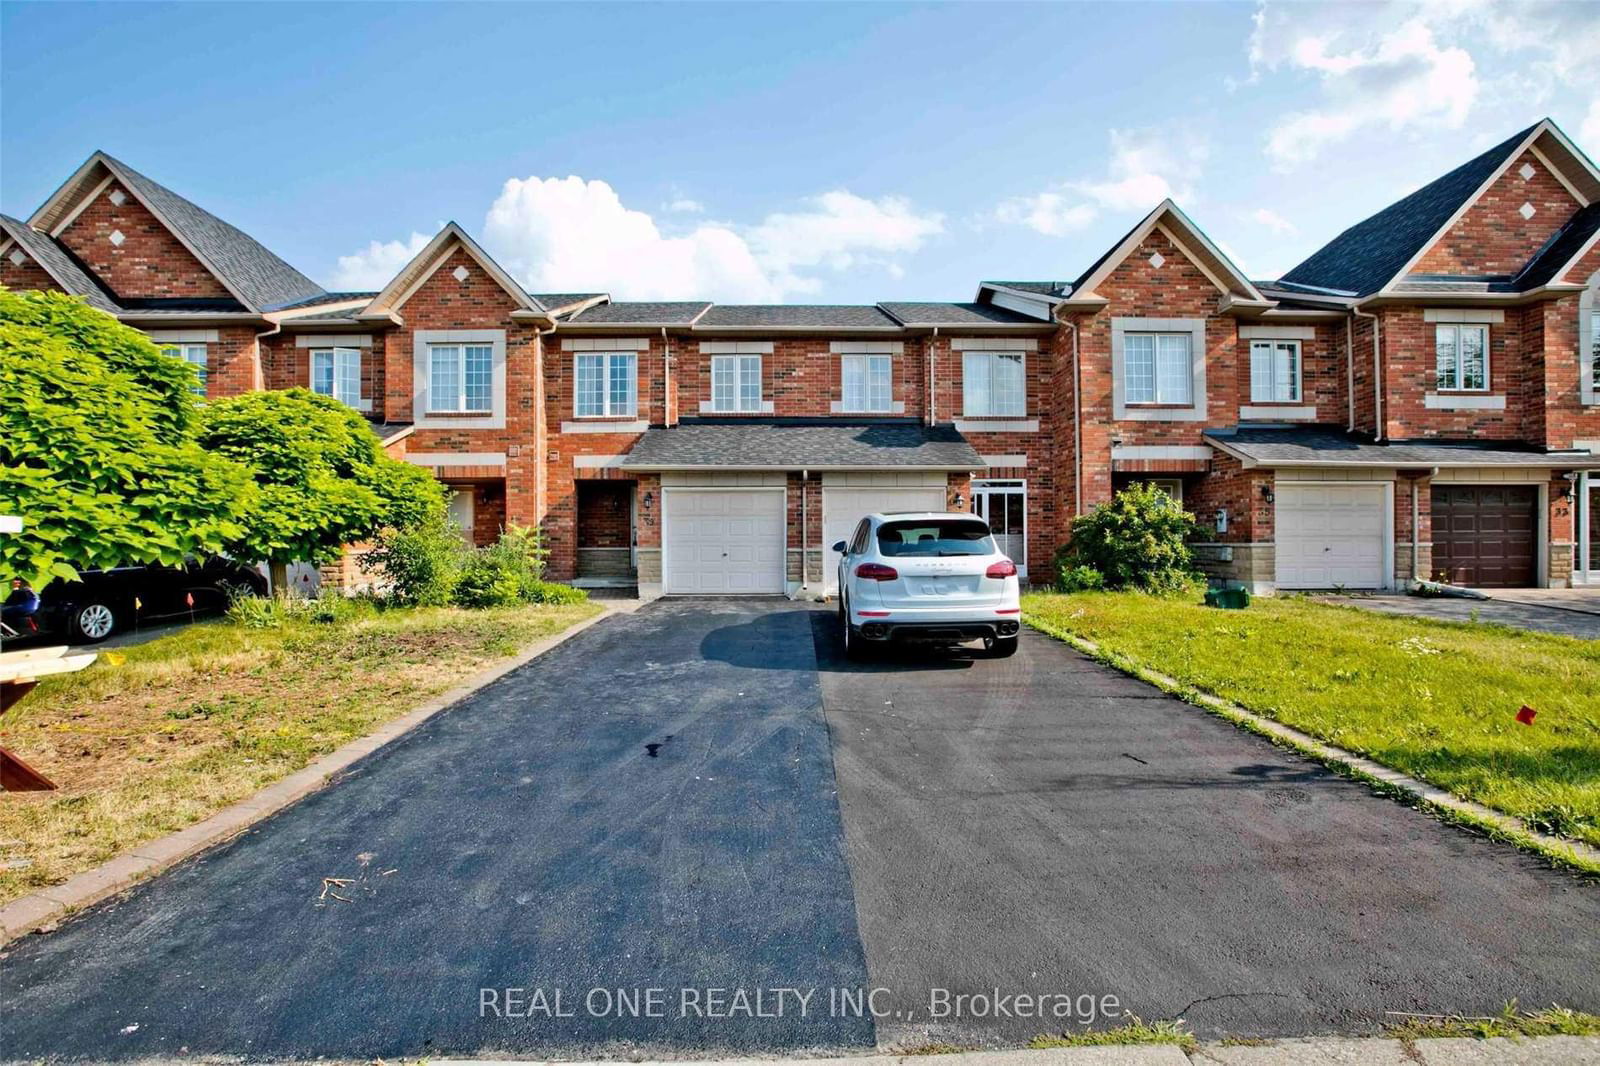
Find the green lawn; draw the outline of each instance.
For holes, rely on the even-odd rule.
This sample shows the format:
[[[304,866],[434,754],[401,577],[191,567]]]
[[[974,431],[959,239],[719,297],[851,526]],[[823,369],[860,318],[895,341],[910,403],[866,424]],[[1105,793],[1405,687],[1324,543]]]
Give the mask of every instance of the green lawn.
[[[1117,655],[1435,784],[1457,795],[1524,818],[1537,827],[1600,845],[1600,643],[1491,626],[1400,618],[1293,597],[1256,600],[1243,612],[1205,608],[1196,597],[1161,598],[1133,593],[1032,594],[1024,599],[1024,617],[1091,640]],[[1514,715],[1526,703],[1539,713],[1531,727],[1518,723]]]
[[[522,606],[473,611],[451,608],[372,610],[330,625],[297,618],[276,629],[252,629],[221,621],[188,627],[141,645],[109,651],[87,670],[44,682],[0,720],[0,741],[58,784],[57,792],[8,793],[0,804],[0,902],[60,881],[154,837],[183,828],[264,787],[530,645],[601,611],[597,604]]]

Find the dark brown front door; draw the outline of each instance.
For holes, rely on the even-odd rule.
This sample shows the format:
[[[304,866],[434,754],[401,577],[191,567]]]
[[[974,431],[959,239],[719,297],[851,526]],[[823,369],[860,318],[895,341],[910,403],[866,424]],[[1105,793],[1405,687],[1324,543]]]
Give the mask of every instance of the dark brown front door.
[[[1448,582],[1477,587],[1529,587],[1536,582],[1537,486],[1481,486],[1451,485],[1432,488],[1433,571]]]

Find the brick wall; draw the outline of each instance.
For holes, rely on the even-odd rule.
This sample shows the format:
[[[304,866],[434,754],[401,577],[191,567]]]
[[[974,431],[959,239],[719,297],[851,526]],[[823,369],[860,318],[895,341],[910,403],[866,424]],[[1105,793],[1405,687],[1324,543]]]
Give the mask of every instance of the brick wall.
[[[58,239],[110,289],[120,298],[231,298],[232,294],[148,210],[114,181],[94,197],[93,201],[63,230]],[[119,190],[126,196],[121,206],[112,202],[112,195]],[[120,245],[114,243],[111,238],[118,231],[124,236]]]
[[[229,327],[218,330],[219,342],[207,345],[208,374],[207,379],[207,397],[214,398],[233,396],[265,387],[265,381],[257,354],[256,331],[247,327]]]
[[[580,481],[576,483],[576,496],[578,509],[576,543],[579,548],[629,548],[631,541],[630,507],[631,482],[622,480],[604,480],[600,481]]]
[[[1413,269],[1415,273],[1467,275],[1514,275],[1581,206],[1531,150],[1513,162],[1507,170],[1421,259]],[[1531,217],[1525,219],[1520,211],[1526,203],[1535,209]],[[1532,169],[1532,177],[1524,178],[1521,173],[1524,165]]]
[[[14,264],[11,260],[12,251],[8,250],[0,259],[0,285],[13,290],[63,291],[50,275],[31,257],[25,259],[22,264]]]
[[[263,340],[261,344],[262,372],[265,387],[270,389],[311,388],[311,348],[298,346],[298,334],[282,333]],[[356,348],[360,352],[361,398],[371,401],[371,410],[365,413],[378,420],[385,420],[385,345],[380,331],[374,331],[372,346],[359,345],[353,339],[339,346]]]

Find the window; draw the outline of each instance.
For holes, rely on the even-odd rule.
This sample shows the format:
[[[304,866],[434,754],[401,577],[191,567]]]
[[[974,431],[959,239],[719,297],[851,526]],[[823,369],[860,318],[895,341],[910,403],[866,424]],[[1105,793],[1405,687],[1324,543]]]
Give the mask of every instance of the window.
[[[712,357],[712,410],[720,412],[755,412],[761,410],[761,359],[759,355],[728,355]]]
[[[1251,401],[1257,403],[1297,403],[1301,397],[1301,347],[1298,341],[1255,340],[1251,344]]]
[[[632,353],[596,353],[576,355],[575,416],[583,417],[631,416],[636,412],[636,355]]]
[[[208,375],[208,353],[206,344],[178,344],[161,346],[163,354],[183,359],[196,368],[198,380],[191,391],[201,396],[206,395]]]
[[[429,346],[429,413],[489,413],[492,408],[492,375],[493,347],[486,344],[437,344]]]
[[[987,522],[976,519],[953,519],[949,520],[923,520],[888,522],[878,528],[879,553],[887,557],[944,557],[994,554],[996,550]]]
[[[1128,333],[1124,335],[1125,403],[1132,404],[1189,405],[1192,400],[1191,334]]]
[[[1596,389],[1600,389],[1600,311],[1596,311],[1591,314],[1591,369],[1592,381]]]
[[[968,416],[1021,416],[1026,413],[1023,354],[1019,352],[989,353],[966,352],[963,358],[963,413]]]
[[[892,409],[891,358],[887,356],[848,355],[842,357],[842,409],[849,412],[887,412]]]
[[[314,392],[323,395],[330,396],[351,407],[358,407],[360,399],[360,350],[351,348],[335,348],[331,349],[314,349],[311,353],[311,385]]]
[[[1466,391],[1485,391],[1488,387],[1488,327],[1480,325],[1439,324],[1436,328],[1437,387],[1441,390]]]

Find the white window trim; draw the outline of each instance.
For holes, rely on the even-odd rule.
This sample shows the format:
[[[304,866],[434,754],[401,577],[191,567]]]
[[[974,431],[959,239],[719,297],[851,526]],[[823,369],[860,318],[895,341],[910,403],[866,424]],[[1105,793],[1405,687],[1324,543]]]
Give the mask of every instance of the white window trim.
[[[639,403],[638,381],[639,367],[637,351],[604,351],[575,352],[573,356],[573,386],[572,405],[573,417],[577,420],[612,420],[637,418]],[[602,413],[581,413],[578,408],[578,375],[577,370],[579,361],[588,358],[602,358]],[[610,385],[611,381],[611,363],[612,359],[626,359],[632,364],[631,386],[629,392],[629,404],[626,410],[613,408]]]
[[[1444,323],[1434,324],[1434,372],[1433,377],[1438,392],[1450,394],[1463,393],[1489,393],[1492,383],[1491,333],[1489,323]],[[1483,337],[1483,384],[1479,386],[1467,386],[1462,384],[1446,387],[1438,384],[1437,356],[1439,332],[1446,329],[1454,331],[1455,351],[1454,357],[1456,378],[1459,383],[1464,377],[1461,338],[1464,330],[1480,331]]]
[[[841,400],[834,408],[835,413],[887,414],[895,412],[897,405],[902,413],[904,404],[896,404],[894,397],[894,361],[892,355],[875,353],[845,353],[839,359]],[[862,362],[863,396],[867,402],[852,407],[845,393],[845,367],[851,361]],[[888,392],[883,406],[872,406],[870,382],[871,365],[874,360],[882,360],[888,367]],[[1026,379],[1024,367],[1024,384]]]
[[[1298,338],[1280,338],[1256,337],[1249,340],[1250,398],[1252,405],[1270,405],[1295,406],[1301,404],[1303,395],[1304,344]],[[1292,345],[1295,352],[1295,368],[1292,396],[1276,396],[1276,379],[1275,367],[1269,369],[1270,380],[1267,385],[1267,396],[1257,398],[1254,351],[1257,344],[1269,346],[1273,359],[1277,357],[1277,345]]]
[[[1028,352],[1024,348],[1004,349],[989,344],[982,348],[968,346],[961,349],[962,385],[962,418],[969,420],[1023,420],[1028,418]],[[1016,358],[1019,363],[1022,381],[1021,409],[1013,411],[994,410],[993,368],[996,360]],[[989,359],[990,373],[989,392],[990,410],[982,411],[968,409],[968,394],[966,376],[966,359],[971,356],[981,356]]]
[[[182,359],[189,364],[199,369],[197,385],[191,386],[191,392],[202,397],[207,395],[210,371],[209,362],[209,348],[207,344],[194,342],[160,342],[159,346],[164,353]],[[193,356],[196,351],[200,354],[198,360]]]
[[[316,363],[319,356],[328,355],[333,363],[333,390],[332,397],[359,411],[370,411],[372,406],[371,400],[361,398],[362,353],[360,348],[341,346],[316,347],[310,350],[308,359],[309,387],[316,393]],[[354,396],[348,400],[338,395],[339,375],[338,365],[341,354],[354,357],[356,390]]]
[[[1125,421],[1204,421],[1207,417],[1206,364],[1206,319],[1191,319],[1121,318],[1112,318],[1112,355],[1113,419]],[[1154,406],[1127,402],[1124,339],[1127,334],[1162,333],[1183,333],[1190,334],[1191,380],[1191,403],[1183,406]]]
[[[1590,278],[1588,286],[1580,296],[1579,305],[1579,338],[1580,402],[1586,406],[1600,405],[1600,374],[1596,371],[1593,354],[1594,331],[1600,328],[1600,271]]]
[[[702,406],[702,411],[710,413],[733,414],[748,414],[771,413],[772,403],[764,399],[764,359],[761,353],[715,354],[710,360],[712,398]],[[733,402],[732,406],[721,406],[717,400],[717,378],[719,365],[731,369]],[[757,392],[755,403],[747,406],[744,399],[744,382],[743,370],[746,360],[754,360]]]
[[[429,402],[428,415],[446,417],[459,416],[476,418],[492,414],[494,409],[493,392],[494,355],[492,346],[482,342],[460,341],[436,342],[428,344],[428,368]],[[437,408],[432,405],[433,360],[435,349],[456,348],[458,356],[456,393],[461,404],[465,405],[467,393],[467,348],[490,348],[490,375],[491,385],[489,406],[484,408],[471,408],[464,406],[449,408]]]
[[[418,330],[413,333],[413,417],[417,428],[504,429],[506,424],[506,332],[502,330]],[[448,344],[490,345],[491,349],[491,405],[489,413],[465,415],[432,411],[430,399],[431,381],[430,346]]]
[[[1192,368],[1194,359],[1192,337],[1184,331],[1161,331],[1129,330],[1122,335],[1124,355],[1123,359],[1124,389],[1126,394],[1127,369],[1126,346],[1130,338],[1150,338],[1152,343],[1151,350],[1151,380],[1155,395],[1153,399],[1147,400],[1124,399],[1127,407],[1156,408],[1185,408],[1193,405],[1193,387]],[[1160,394],[1162,381],[1160,372],[1161,348],[1160,340],[1165,337],[1184,337],[1190,341],[1189,356],[1191,372],[1187,387],[1188,397],[1184,400],[1163,400]]]

